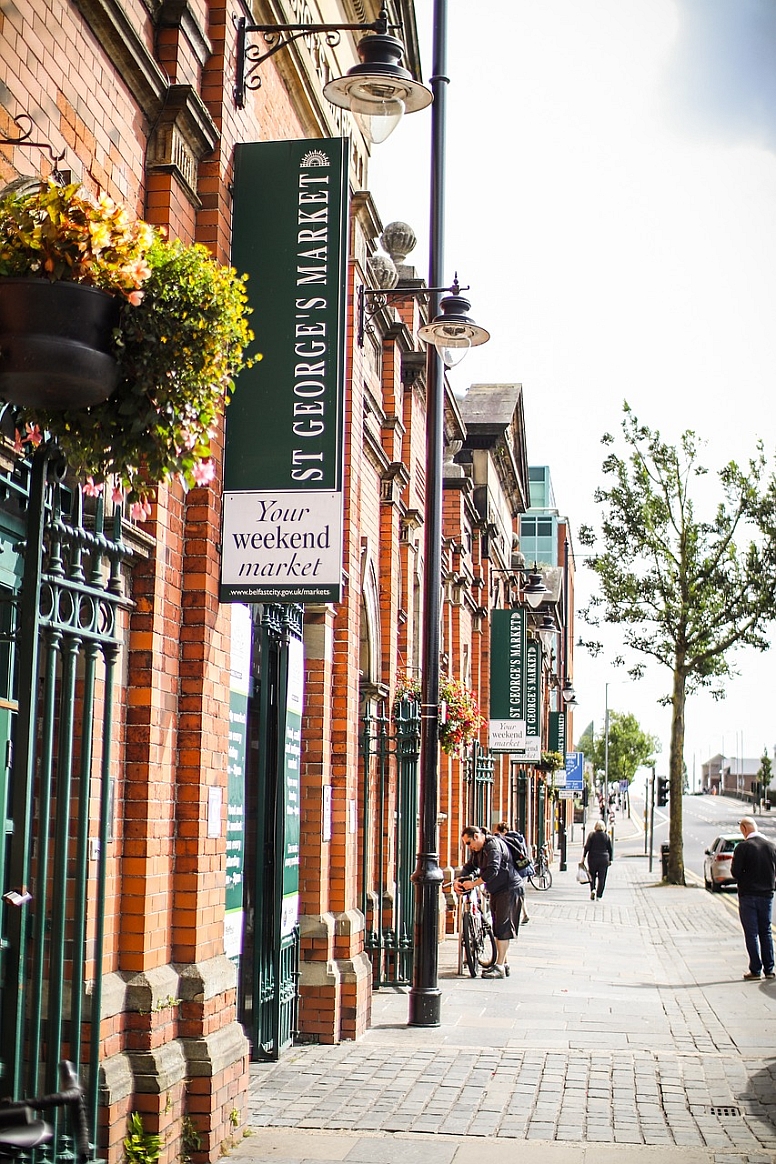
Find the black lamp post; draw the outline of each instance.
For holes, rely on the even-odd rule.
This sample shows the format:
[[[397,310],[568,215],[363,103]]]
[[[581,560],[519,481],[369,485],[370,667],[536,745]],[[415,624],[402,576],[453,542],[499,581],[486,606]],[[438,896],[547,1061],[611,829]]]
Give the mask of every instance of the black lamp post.
[[[433,321],[418,333],[427,343],[426,494],[425,511],[421,713],[421,742],[419,796],[420,819],[417,863],[412,878],[415,888],[413,981],[409,997],[409,1025],[439,1026],[441,1010],[441,992],[438,986],[439,893],[443,877],[439,863],[438,840],[439,721],[441,582],[445,365],[455,361],[446,354],[485,342],[490,336],[468,317],[469,302],[461,296],[456,282],[448,296],[440,301],[440,292],[432,291],[429,313]],[[431,141],[429,287],[440,288],[444,275],[444,213],[446,101],[447,0],[435,0],[433,18],[433,54],[431,87],[433,93]]]
[[[415,892],[413,981],[409,997],[409,1025],[439,1026],[441,1013],[441,991],[438,986],[439,893],[443,877],[439,863],[438,842],[438,721],[440,669],[441,564],[443,467],[444,363],[435,345],[427,345],[426,482],[424,560],[421,714],[421,744],[419,794],[419,845],[416,868],[412,876]],[[434,0],[432,73],[430,83],[434,97],[432,106],[431,147],[429,285],[436,288],[442,284],[444,265],[444,199],[446,104],[448,79],[446,75],[447,0]],[[430,315],[435,316],[440,312],[437,293],[432,297]]]

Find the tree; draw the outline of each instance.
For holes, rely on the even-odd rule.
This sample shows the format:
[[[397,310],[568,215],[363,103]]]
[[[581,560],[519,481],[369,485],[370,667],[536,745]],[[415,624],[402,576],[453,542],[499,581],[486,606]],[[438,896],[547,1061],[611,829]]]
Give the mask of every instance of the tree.
[[[764,749],[757,775],[761,791],[761,799],[767,798],[768,794],[768,790],[772,777],[772,763],[766,748]]]
[[[610,783],[625,780],[631,784],[639,767],[652,764],[656,753],[660,751],[660,744],[657,738],[642,730],[635,716],[631,713],[620,713],[612,711],[609,715],[608,750],[608,776]],[[594,739],[591,724],[581,736],[576,749],[583,751],[587,759],[591,761],[596,771],[605,770],[607,755],[605,727]]]
[[[698,437],[688,429],[676,448],[662,441],[659,433],[639,424],[626,402],[622,427],[627,451],[624,458],[611,451],[602,464],[610,486],[596,490],[595,500],[602,505],[601,551],[589,560],[601,587],[584,616],[595,625],[603,621],[623,627],[623,644],[670,669],[673,687],[663,701],[671,707],[669,883],[684,884],[682,825],[683,758],[686,698],[699,687],[709,687],[717,699],[725,695],[718,680],[735,673],[729,657],[734,648],[744,645],[766,650],[765,624],[776,616],[776,480],[766,464],[761,442],[744,472],[732,460],[718,472],[722,493],[713,516],[708,521],[697,517],[693,490],[707,471],[699,462]],[[579,540],[591,547],[597,543],[593,529],[584,527]],[[629,668],[633,679],[644,675],[645,662]],[[607,433],[601,442],[611,446],[615,439]],[[601,643],[590,643],[591,650],[601,650]],[[747,542],[739,549],[736,536]]]

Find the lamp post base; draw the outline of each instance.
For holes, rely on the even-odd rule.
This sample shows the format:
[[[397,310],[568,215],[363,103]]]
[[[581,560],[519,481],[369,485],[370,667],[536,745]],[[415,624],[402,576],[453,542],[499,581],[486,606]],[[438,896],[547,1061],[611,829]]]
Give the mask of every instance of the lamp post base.
[[[441,1001],[442,993],[440,989],[435,987],[423,988],[412,987],[410,991],[409,998],[409,1012],[408,1025],[414,1026],[435,1027],[441,1025]]]

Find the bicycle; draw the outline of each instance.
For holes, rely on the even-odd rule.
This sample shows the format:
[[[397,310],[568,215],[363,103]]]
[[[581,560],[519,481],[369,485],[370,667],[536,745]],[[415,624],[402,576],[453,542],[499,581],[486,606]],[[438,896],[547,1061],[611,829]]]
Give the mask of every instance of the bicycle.
[[[473,888],[462,893],[462,915],[461,938],[467,967],[472,978],[477,977],[478,969],[487,969],[495,964],[497,951],[490,918],[490,912],[486,897]]]
[[[529,873],[527,879],[535,889],[542,891],[550,890],[552,883],[552,874],[549,868],[547,847],[545,843],[537,852],[533,862],[533,871]]]
[[[63,1060],[59,1065],[61,1091],[20,1101],[0,1100],[0,1159],[14,1159],[22,1153],[50,1142],[54,1136],[54,1127],[42,1119],[34,1118],[33,1113],[54,1107],[67,1107],[71,1109],[74,1144],[74,1159],[77,1164],[87,1164],[92,1158],[88,1132],[84,1092],[73,1064]]]

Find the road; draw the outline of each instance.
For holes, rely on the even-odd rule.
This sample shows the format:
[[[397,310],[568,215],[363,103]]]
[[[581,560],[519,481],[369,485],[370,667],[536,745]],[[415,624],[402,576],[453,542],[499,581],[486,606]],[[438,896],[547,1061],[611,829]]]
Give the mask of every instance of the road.
[[[737,831],[741,817],[751,812],[750,806],[732,797],[695,795],[688,795],[683,798],[683,823],[684,857],[686,870],[703,879],[704,852],[719,834]],[[660,868],[660,845],[668,841],[669,810],[655,807],[654,838],[654,857],[656,870]],[[759,830],[776,841],[776,810],[756,815]],[[644,852],[644,837],[621,841],[621,854]],[[643,803],[633,796],[632,821],[643,822]],[[615,827],[617,833],[625,834],[629,829],[626,816],[618,812]]]

